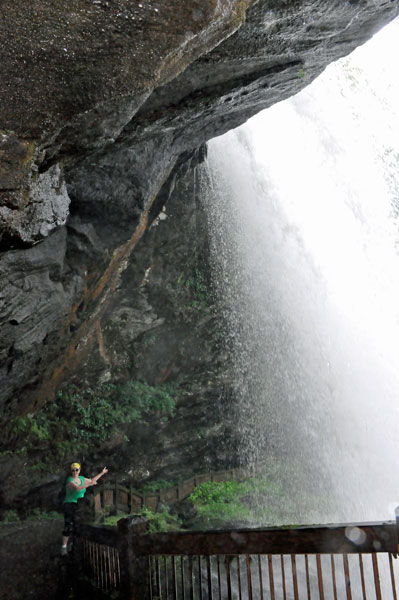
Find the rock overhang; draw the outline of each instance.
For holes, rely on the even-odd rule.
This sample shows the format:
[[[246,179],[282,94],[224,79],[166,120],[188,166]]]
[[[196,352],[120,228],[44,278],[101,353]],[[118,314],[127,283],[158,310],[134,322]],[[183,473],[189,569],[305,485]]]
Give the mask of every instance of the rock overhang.
[[[4,5],[0,22],[7,39],[2,48],[1,124],[2,142],[0,161],[0,217],[2,241],[2,318],[1,369],[3,406],[10,415],[33,409],[50,398],[58,386],[72,373],[95,338],[95,331],[140,236],[145,231],[151,205],[179,162],[204,142],[240,124],[259,111],[294,94],[313,80],[330,62],[344,56],[399,14],[399,2],[373,1],[246,1],[186,0],[143,2],[74,0],[67,5],[50,0],[29,3],[19,0]],[[24,313],[23,323],[15,316]],[[14,281],[21,293],[15,294]]]

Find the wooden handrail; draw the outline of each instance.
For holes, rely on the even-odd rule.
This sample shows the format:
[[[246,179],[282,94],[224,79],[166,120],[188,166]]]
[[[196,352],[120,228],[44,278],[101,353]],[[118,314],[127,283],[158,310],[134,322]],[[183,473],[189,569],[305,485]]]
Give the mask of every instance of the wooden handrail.
[[[88,555],[91,561],[92,574],[97,576],[98,581],[112,582],[117,580],[120,598],[132,600],[150,600],[160,595],[151,593],[151,581],[161,564],[164,571],[163,585],[167,585],[167,559],[172,567],[171,576],[173,581],[175,561],[180,561],[180,569],[188,568],[192,588],[193,581],[191,571],[194,560],[197,568],[201,571],[201,556],[208,573],[208,584],[211,580],[210,573],[211,563],[225,566],[225,576],[229,585],[231,576],[230,561],[239,569],[239,556],[247,567],[248,587],[251,583],[251,556],[257,555],[254,569],[258,568],[260,584],[262,576],[261,563],[263,554],[267,556],[270,582],[273,578],[273,562],[280,554],[282,567],[284,565],[283,556],[290,555],[294,585],[296,581],[296,556],[304,555],[306,562],[313,554],[316,559],[319,585],[323,585],[321,555],[331,555],[331,562],[334,566],[333,555],[342,555],[346,579],[350,582],[348,555],[359,555],[358,561],[363,570],[363,556],[369,554],[372,561],[375,585],[380,594],[380,587],[377,555],[385,554],[385,559],[390,563],[392,589],[396,592],[392,561],[392,557],[398,554],[398,526],[396,521],[303,526],[282,528],[232,529],[216,531],[197,531],[148,534],[148,523],[141,517],[119,519],[118,528],[83,525],[81,531],[81,536],[88,547]],[[188,567],[183,566],[184,557],[188,558]],[[307,569],[307,581],[310,586],[309,574]],[[160,591],[159,581],[155,584]],[[364,584],[364,575],[362,570],[362,581]],[[332,569],[335,578],[335,565]]]
[[[130,518],[123,518],[118,523],[118,528],[82,524],[81,536],[97,543],[117,547],[120,543],[121,537],[127,537],[134,548],[135,554],[146,555],[156,554],[171,555],[256,554],[333,554],[387,552],[395,554],[398,552],[398,529],[395,521],[303,526],[284,528],[238,529],[233,530],[176,532],[149,534],[137,533],[137,528],[130,529]]]
[[[375,523],[360,523],[336,525],[299,527],[291,528],[243,529],[219,531],[197,531],[149,534],[144,536],[131,533],[131,542],[136,554],[147,555],[157,554],[168,555],[209,555],[222,554],[227,555],[254,554],[334,554],[383,552],[398,553],[398,535],[395,521]]]

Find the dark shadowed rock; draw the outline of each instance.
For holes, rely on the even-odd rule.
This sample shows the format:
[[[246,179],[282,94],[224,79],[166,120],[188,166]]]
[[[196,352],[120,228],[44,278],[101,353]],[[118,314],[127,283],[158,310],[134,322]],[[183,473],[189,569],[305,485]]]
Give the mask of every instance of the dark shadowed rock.
[[[49,599],[60,597],[59,593],[63,575],[60,553],[61,534],[63,527],[63,519],[48,521],[31,521],[3,524],[0,529],[0,600],[19,600],[23,598],[39,599],[45,597]],[[67,590],[66,586],[62,587]]]
[[[176,514],[182,521],[184,523],[185,527],[189,527],[191,522],[196,518],[198,514],[198,510],[196,506],[191,501],[187,500],[184,500],[174,503],[171,509],[172,514]]]

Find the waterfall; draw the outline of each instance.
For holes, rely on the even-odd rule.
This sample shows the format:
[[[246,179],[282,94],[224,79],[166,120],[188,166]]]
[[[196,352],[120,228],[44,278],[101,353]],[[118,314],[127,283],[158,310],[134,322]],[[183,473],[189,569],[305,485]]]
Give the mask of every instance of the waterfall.
[[[394,507],[399,503],[399,190],[399,83],[396,77],[396,58],[399,47],[399,20],[395,21],[352,55],[330,66],[318,79],[293,98],[264,111],[239,128],[209,142],[206,172],[202,174],[202,187],[208,213],[214,286],[224,317],[239,420],[241,457],[244,464],[273,461],[289,472],[290,488],[286,491],[305,502],[308,493],[318,496],[318,514],[310,513],[309,518],[346,521],[392,519]]]

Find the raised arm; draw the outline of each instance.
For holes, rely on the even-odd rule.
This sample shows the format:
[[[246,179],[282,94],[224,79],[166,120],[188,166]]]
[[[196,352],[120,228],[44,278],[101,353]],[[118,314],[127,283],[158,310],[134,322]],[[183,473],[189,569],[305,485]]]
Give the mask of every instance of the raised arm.
[[[91,481],[94,483],[92,484],[96,484],[98,480],[99,479],[108,472],[108,469],[105,467],[104,467],[101,472],[92,478]]]

